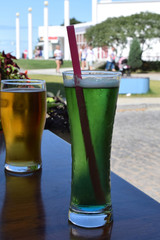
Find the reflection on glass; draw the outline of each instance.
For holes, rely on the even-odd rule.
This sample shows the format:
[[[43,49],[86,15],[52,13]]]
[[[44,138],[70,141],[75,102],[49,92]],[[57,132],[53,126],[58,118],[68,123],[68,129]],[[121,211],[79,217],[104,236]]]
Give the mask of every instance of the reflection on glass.
[[[111,238],[111,234],[112,230],[113,222],[109,224],[106,224],[104,227],[92,229],[89,229],[77,227],[73,225],[71,225],[70,232],[70,240],[104,240],[110,240]]]
[[[2,158],[2,154],[4,154],[5,149],[5,145],[4,136],[0,130],[0,150],[1,160]]]
[[[6,173],[6,189],[3,207],[2,214],[1,222],[0,239],[28,239],[41,240],[45,239],[45,216],[41,194],[41,170],[29,176],[22,177],[10,175],[9,173]]]

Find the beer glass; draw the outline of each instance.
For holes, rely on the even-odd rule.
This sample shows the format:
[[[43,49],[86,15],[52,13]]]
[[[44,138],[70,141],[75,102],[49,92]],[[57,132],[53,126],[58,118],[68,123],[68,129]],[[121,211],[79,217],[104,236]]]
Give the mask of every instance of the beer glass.
[[[41,139],[46,117],[46,86],[45,81],[41,80],[19,79],[14,79],[10,80],[1,80],[1,114],[2,128],[4,133],[6,148],[5,169],[11,172],[20,174],[33,172],[41,168],[42,161],[41,160]]]
[[[113,127],[116,107],[121,73],[117,72],[93,71],[82,71],[82,75],[79,77],[75,76],[71,70],[67,72],[63,72],[63,76],[70,124],[72,155],[72,172],[71,195],[69,214],[69,220],[74,224],[82,227],[91,228],[102,226],[112,221],[112,208],[111,197],[110,174],[110,164],[111,144]],[[82,116],[87,114],[87,118]],[[84,106],[81,105],[84,100]],[[80,95],[84,95],[81,98]]]

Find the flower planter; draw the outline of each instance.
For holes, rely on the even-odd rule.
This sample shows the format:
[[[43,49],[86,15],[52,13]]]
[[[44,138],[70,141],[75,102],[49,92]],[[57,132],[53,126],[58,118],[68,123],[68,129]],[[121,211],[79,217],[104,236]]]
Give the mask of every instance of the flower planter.
[[[151,79],[147,78],[143,78],[139,77],[140,78],[134,77],[122,77],[120,85],[119,94],[126,94],[130,93],[131,94],[144,94],[148,92],[149,90],[149,80]]]

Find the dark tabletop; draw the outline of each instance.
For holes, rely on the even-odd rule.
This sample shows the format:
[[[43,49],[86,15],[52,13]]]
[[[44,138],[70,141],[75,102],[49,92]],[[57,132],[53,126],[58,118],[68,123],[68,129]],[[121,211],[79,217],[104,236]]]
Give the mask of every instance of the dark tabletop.
[[[106,227],[95,229],[85,229],[74,226],[68,222],[68,212],[70,196],[71,172],[71,149],[70,145],[49,131],[45,130],[43,135],[42,146],[42,159],[43,165],[42,170],[33,175],[24,177],[12,176],[4,172],[5,149],[3,135],[0,133],[0,240],[53,240],[85,240],[89,239],[96,240],[100,239],[111,240],[160,240],[160,204],[149,197],[124,180],[113,173],[111,174],[112,194],[112,198],[114,218],[114,222]]]

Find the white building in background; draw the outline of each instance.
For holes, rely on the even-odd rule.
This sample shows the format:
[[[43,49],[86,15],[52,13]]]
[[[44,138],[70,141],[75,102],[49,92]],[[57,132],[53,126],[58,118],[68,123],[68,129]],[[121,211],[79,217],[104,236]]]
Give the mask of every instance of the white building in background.
[[[16,58],[19,59],[20,57],[20,26],[19,13],[16,13]]]
[[[33,52],[32,47],[32,8],[29,8],[28,11],[28,58],[31,59],[32,59],[33,55],[32,57],[33,54],[31,53]]]
[[[78,48],[83,44],[87,44],[84,35],[86,31],[89,27],[106,20],[107,18],[112,17],[128,16],[137,13],[144,12],[148,11],[149,12],[160,14],[160,0],[98,0],[92,0],[92,18],[91,22],[75,24],[75,29]],[[53,57],[53,53],[55,48],[57,44],[60,44],[62,50],[64,54],[64,59],[69,61],[70,56],[68,40],[66,32],[66,26],[69,25],[69,0],[64,0],[64,26],[48,26],[48,45],[49,57]],[[147,50],[149,51],[144,52],[143,56],[142,56],[144,60],[160,60],[160,44],[159,40],[155,39],[152,42],[152,50]],[[45,36],[44,35],[44,26],[40,26],[38,30],[39,40],[38,46],[43,49]],[[98,48],[94,50],[96,51],[97,59],[101,60],[107,58],[107,53],[106,48]],[[130,44],[124,49],[123,56],[127,57],[129,52]],[[121,49],[117,49],[119,53]]]

